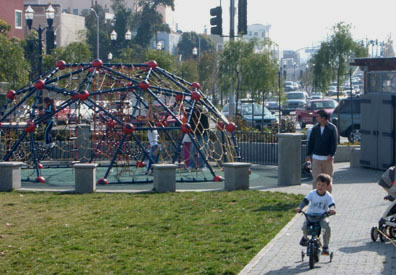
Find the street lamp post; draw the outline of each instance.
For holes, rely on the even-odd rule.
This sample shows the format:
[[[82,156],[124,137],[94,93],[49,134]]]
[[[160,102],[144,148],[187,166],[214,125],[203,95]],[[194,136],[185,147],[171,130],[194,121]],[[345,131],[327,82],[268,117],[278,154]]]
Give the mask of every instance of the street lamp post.
[[[130,30],[127,30],[126,34],[125,32],[125,39],[127,42],[127,46],[129,49],[129,43],[132,38],[132,34]]]
[[[114,31],[116,30],[113,30],[110,35],[111,45],[112,43],[112,46],[113,50],[115,46],[115,42],[117,39],[117,32]],[[110,55],[112,59],[113,55],[110,53],[109,53],[108,58]],[[116,57],[117,55],[117,50],[116,52]]]
[[[162,45],[160,41],[158,41],[156,45],[156,49],[158,50],[162,50]]]
[[[192,50],[192,55],[193,53],[194,58],[196,58],[198,54],[198,50],[195,46]]]
[[[96,9],[91,8],[90,9],[95,15],[97,22],[97,57],[95,58],[100,59],[99,54],[99,17],[95,10]]]
[[[45,14],[47,21],[48,26],[43,28],[42,29],[40,23],[38,28],[37,29],[33,27],[32,26],[34,14],[34,11],[30,5],[29,5],[25,11],[25,18],[27,26],[28,26],[29,30],[33,29],[37,31],[38,35],[39,55],[39,62],[38,66],[39,76],[40,78],[42,75],[42,60],[43,56],[42,45],[42,33],[46,30],[52,31],[53,20],[54,20],[55,15],[55,11],[51,4],[50,4],[46,10]]]

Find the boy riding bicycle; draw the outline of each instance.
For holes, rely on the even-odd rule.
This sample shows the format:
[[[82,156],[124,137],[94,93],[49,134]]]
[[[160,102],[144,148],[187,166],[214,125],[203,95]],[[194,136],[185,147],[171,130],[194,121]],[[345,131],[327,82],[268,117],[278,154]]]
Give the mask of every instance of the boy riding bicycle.
[[[320,174],[316,179],[316,189],[307,194],[306,196],[296,209],[295,208],[296,213],[300,213],[303,208],[308,204],[308,209],[307,213],[313,221],[316,218],[311,216],[315,216],[320,217],[324,213],[329,212],[330,216],[335,214],[335,204],[333,196],[327,191],[327,187],[331,184],[331,177],[326,174]],[[328,247],[330,239],[331,233],[331,229],[329,223],[328,217],[326,217],[320,221],[321,228],[325,229],[325,232],[323,236],[323,248],[322,255],[329,255],[329,249]],[[306,246],[308,241],[307,230],[308,223],[307,220],[304,223],[302,228],[303,232],[303,236],[299,245]]]

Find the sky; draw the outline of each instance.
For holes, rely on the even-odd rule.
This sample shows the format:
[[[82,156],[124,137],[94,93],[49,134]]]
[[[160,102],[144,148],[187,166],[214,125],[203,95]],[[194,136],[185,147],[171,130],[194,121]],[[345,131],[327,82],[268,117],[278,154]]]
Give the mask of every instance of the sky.
[[[329,1],[317,0],[247,0],[248,25],[255,24],[271,25],[269,36],[273,41],[279,45],[280,50],[297,50],[307,47],[317,46],[331,35],[333,26],[339,22],[344,22],[352,25],[351,32],[354,40],[371,40],[386,41],[390,35],[392,39],[396,36],[396,1],[390,0],[365,1],[359,0],[333,0]],[[179,29],[183,31],[195,31],[203,34],[205,24],[210,32],[210,18],[209,9],[220,5],[220,0],[175,0],[175,19]],[[223,34],[229,34],[229,10],[230,0],[222,0],[223,14]],[[234,0],[236,8],[238,0]]]

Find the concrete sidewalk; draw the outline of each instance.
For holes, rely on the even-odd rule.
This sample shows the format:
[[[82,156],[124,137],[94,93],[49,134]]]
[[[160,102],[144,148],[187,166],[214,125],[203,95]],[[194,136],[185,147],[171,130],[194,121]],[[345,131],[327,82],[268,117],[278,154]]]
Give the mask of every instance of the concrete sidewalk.
[[[377,183],[383,171],[359,168],[349,168],[349,163],[336,163],[335,168],[333,193],[336,203],[337,215],[329,218],[332,231],[330,243],[330,251],[334,252],[334,258],[330,264],[328,256],[321,256],[320,261],[316,264],[314,269],[310,270],[307,257],[302,262],[301,255],[302,247],[298,245],[302,235],[301,227],[305,217],[298,213],[281,232],[257,254],[247,266],[239,274],[295,274],[299,273],[316,274],[396,274],[396,248],[390,243],[372,242],[370,235],[370,227],[378,225],[378,221],[390,202],[382,200],[386,193]],[[264,191],[276,191],[303,194],[307,194],[311,189],[311,184],[304,184],[297,186],[267,189]]]

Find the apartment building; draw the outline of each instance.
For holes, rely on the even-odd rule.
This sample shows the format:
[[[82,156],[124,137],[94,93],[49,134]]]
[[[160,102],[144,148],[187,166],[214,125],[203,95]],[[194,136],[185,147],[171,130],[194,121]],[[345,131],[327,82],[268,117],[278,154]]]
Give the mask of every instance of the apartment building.
[[[23,40],[24,34],[24,0],[12,0],[14,1],[6,0],[0,0],[0,19],[11,25],[11,29],[9,33],[9,38],[16,37]]]

